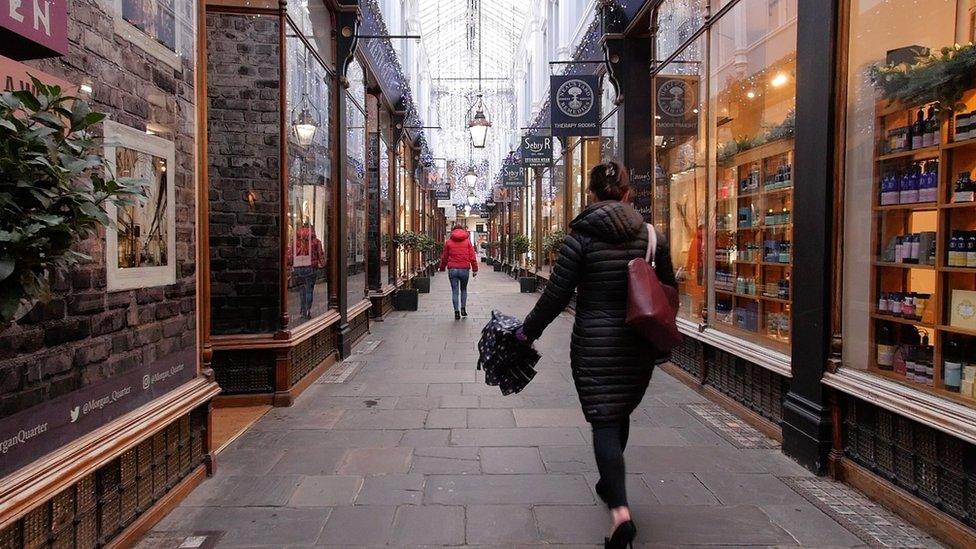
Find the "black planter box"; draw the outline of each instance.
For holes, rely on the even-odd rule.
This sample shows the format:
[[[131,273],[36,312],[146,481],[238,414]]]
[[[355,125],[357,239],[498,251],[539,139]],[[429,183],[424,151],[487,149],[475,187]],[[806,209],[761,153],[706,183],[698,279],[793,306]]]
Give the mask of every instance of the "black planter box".
[[[418,311],[418,291],[415,289],[398,289],[394,294],[393,300],[394,304],[394,309],[400,311]]]
[[[535,293],[537,289],[537,282],[538,282],[536,277],[520,277],[519,279],[520,289],[521,293]]]
[[[501,264],[497,263],[495,263],[494,262],[493,267],[494,272],[502,272],[503,268]]]
[[[430,278],[426,277],[418,276],[413,279],[412,283],[412,287],[421,293],[430,293]]]

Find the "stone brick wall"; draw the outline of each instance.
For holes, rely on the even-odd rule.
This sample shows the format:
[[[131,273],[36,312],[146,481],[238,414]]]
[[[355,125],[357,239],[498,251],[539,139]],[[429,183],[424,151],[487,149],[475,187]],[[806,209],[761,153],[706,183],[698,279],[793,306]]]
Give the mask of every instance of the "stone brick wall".
[[[176,142],[176,246],[177,282],[168,286],[107,293],[104,232],[80,244],[79,250],[93,257],[65,275],[57,277],[51,302],[37,305],[14,325],[0,329],[0,418],[170,354],[196,345],[195,326],[194,154],[195,140],[193,119],[195,106],[193,59],[183,59],[181,70],[176,70],[115,33],[113,13],[106,11],[106,3],[92,0],[68,0],[70,52],[64,57],[27,62],[32,66],[73,83],[89,82],[93,89],[91,100],[93,109],[108,112],[114,121],[145,131],[150,122],[156,135]]]
[[[210,219],[212,334],[271,332],[278,328],[279,308],[278,292],[280,271],[279,230],[280,186],[279,179],[279,22],[273,17],[215,13],[207,14]]]

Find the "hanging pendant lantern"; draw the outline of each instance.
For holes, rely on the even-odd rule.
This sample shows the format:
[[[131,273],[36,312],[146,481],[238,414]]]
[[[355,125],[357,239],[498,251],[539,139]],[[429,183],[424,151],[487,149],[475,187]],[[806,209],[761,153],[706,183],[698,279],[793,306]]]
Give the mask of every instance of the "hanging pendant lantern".
[[[477,184],[478,177],[472,165],[468,170],[463,179],[465,183],[469,188],[473,188]]]
[[[484,110],[483,97],[479,93],[477,103],[471,108],[476,111],[468,124],[472,146],[475,148],[481,149],[486,147],[488,131],[492,124],[485,114]]]
[[[307,108],[303,108],[300,114],[293,121],[293,127],[296,139],[300,146],[306,147],[312,144],[316,132],[318,128],[318,123]]]

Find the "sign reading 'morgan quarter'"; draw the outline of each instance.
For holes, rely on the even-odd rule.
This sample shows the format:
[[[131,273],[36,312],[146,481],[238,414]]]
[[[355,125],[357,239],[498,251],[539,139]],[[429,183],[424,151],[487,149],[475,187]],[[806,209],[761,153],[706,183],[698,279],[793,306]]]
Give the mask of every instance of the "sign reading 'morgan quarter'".
[[[600,136],[600,83],[599,76],[591,75],[570,76],[566,75],[553,75],[550,81],[550,101],[552,136]]]

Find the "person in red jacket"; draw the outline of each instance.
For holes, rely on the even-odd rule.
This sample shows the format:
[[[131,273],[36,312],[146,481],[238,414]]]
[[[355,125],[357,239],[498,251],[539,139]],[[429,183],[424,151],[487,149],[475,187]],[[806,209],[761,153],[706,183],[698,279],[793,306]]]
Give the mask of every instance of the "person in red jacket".
[[[452,291],[452,299],[456,321],[467,314],[466,309],[468,276],[473,272],[473,276],[477,276],[478,266],[477,257],[468,232],[460,225],[454,225],[450,237],[445,244],[439,268],[440,271],[448,270]]]

